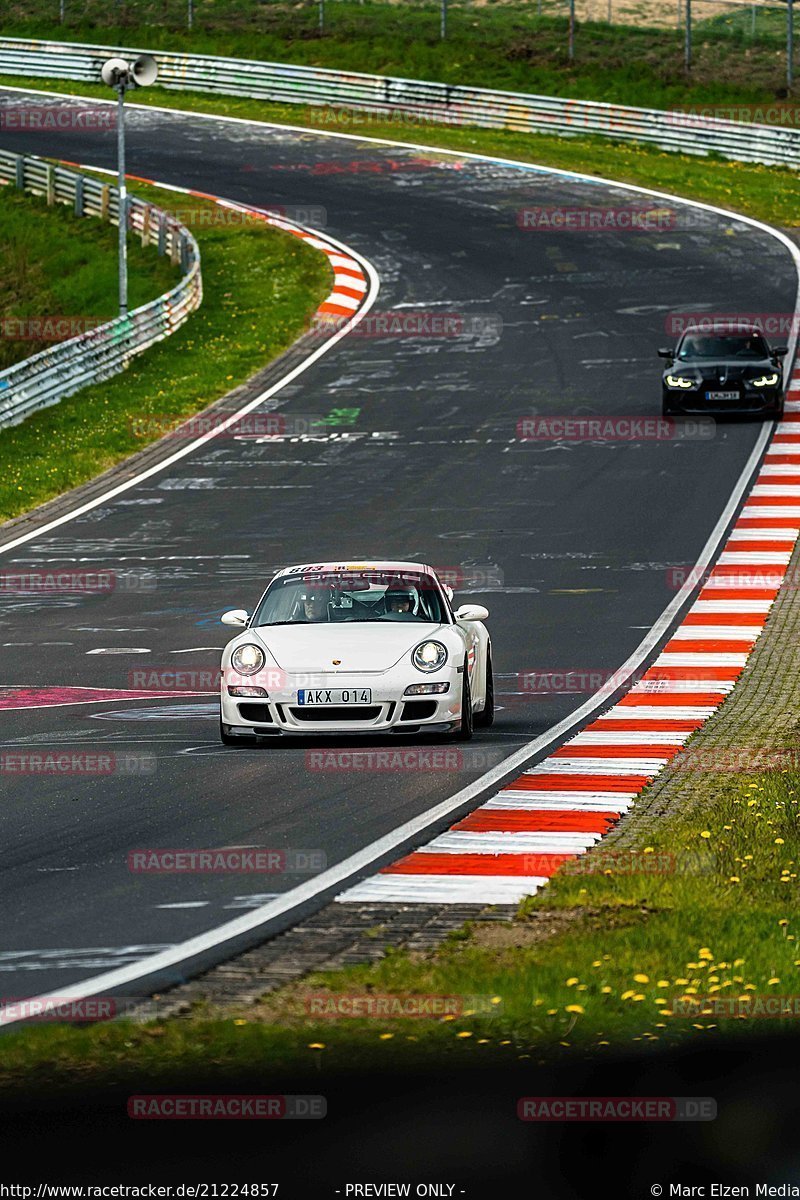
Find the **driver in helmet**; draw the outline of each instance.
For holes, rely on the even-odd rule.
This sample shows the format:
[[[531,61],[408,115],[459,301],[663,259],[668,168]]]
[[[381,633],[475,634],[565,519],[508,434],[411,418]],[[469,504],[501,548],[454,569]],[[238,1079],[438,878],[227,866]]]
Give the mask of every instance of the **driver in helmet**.
[[[324,591],[320,589],[312,589],[305,592],[302,600],[303,606],[303,616],[306,621],[313,622],[321,622],[327,620],[328,612],[327,597]]]
[[[402,587],[394,587],[387,590],[385,600],[385,609],[387,614],[413,614],[414,602],[415,597],[413,592],[410,588]]]

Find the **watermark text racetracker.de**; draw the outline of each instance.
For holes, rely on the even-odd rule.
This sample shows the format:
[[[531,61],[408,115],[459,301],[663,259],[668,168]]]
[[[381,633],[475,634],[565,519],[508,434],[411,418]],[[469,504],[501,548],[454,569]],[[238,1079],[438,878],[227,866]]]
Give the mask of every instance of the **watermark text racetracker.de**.
[[[224,847],[199,849],[173,848],[139,848],[131,850],[128,855],[128,868],[131,873],[164,875],[183,874],[255,874],[260,875],[305,873],[316,874],[327,868],[327,856],[322,849],[273,848],[259,847]]]
[[[148,592],[156,589],[157,582],[155,573],[149,570],[133,569],[118,571],[99,567],[95,568],[59,568],[0,571],[0,599],[4,596],[81,595],[91,596],[108,595],[119,591]]]
[[[434,309],[428,310],[411,308],[382,311],[370,311],[350,328],[349,336],[367,339],[394,338],[425,339],[474,339],[478,341],[495,343],[503,332],[503,319],[499,313],[472,313]],[[328,337],[332,331],[349,328],[352,317],[348,315],[336,315],[316,313],[311,324],[311,332]]]
[[[654,232],[691,227],[708,223],[707,215],[693,211],[690,207],[675,207],[664,205],[639,205],[616,206],[558,205],[525,207],[516,212],[516,225],[521,231],[547,233],[560,232],[579,233],[631,233]]]
[[[787,340],[800,331],[800,314],[793,312],[760,311],[744,312],[690,312],[670,313],[665,320],[665,332],[671,337],[679,337],[688,331],[701,336],[739,335],[751,333],[756,328],[767,338]]]
[[[357,773],[415,771],[429,772],[482,771],[491,769],[506,757],[506,753],[502,748],[472,747],[463,749],[453,748],[431,748],[405,747],[385,750],[373,749],[355,750],[326,749],[306,751],[305,764],[308,771]]]
[[[244,208],[229,207],[223,204],[202,207],[189,205],[168,210],[167,215],[171,221],[196,228],[254,226],[263,225],[270,216],[282,218],[294,223],[321,229],[327,225],[327,209],[323,206],[314,203],[288,205],[265,203],[260,206],[263,211]]]
[[[154,753],[147,751],[110,751],[106,749],[73,748],[37,746],[33,749],[25,748],[0,750],[0,776],[28,776],[83,777],[125,775],[150,775],[156,772],[158,762]]]
[[[542,414],[522,417],[518,422],[516,429],[518,441],[527,442],[565,441],[572,442],[665,441],[681,441],[708,440],[714,438],[716,431],[716,422],[708,417],[683,418],[631,415],[591,415],[571,416]]]
[[[0,317],[0,338],[11,341],[38,342],[61,342],[93,331],[106,322],[108,318],[91,316],[56,314],[42,314],[34,316],[8,316]]]
[[[308,993],[303,998],[302,1012],[308,1017],[332,1019],[436,1019],[448,1021],[457,1017],[496,1016],[502,1012],[502,997],[490,994],[341,992],[325,991]]]
[[[46,132],[75,132],[81,134],[94,132],[103,133],[116,128],[117,120],[116,107],[112,105],[36,104],[16,104],[10,103],[0,109],[0,130],[29,133]]]
[[[661,1122],[716,1120],[717,1102],[712,1097],[561,1096],[528,1096],[518,1099],[517,1113],[519,1120],[537,1122]]]
[[[327,1114],[327,1104],[325,1097],[318,1095],[266,1094],[245,1094],[241,1095],[221,1094],[155,1094],[130,1096],[127,1106],[128,1116],[132,1119],[150,1119],[239,1120],[322,1119]]]

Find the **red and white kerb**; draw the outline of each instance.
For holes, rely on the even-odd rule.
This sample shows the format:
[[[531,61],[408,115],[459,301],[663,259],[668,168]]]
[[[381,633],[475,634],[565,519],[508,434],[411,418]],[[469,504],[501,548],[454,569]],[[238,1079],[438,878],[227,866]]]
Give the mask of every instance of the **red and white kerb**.
[[[586,852],[608,832],[689,738],[715,712],[741,675],[785,576],[800,527],[800,369],[795,369],[788,389],[785,419],[779,424],[752,489],[704,587],[652,666],[616,703],[545,760],[526,771],[448,831],[336,897],[342,902],[512,903],[537,892],[564,863]]]

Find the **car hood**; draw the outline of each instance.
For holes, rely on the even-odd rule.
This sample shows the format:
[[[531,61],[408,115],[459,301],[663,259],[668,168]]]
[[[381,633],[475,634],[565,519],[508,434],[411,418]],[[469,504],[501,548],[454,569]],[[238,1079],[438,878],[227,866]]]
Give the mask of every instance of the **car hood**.
[[[703,379],[714,379],[724,375],[731,379],[739,379],[751,374],[782,373],[782,368],[776,365],[768,359],[739,359],[725,360],[692,359],[688,360],[676,360],[671,366],[666,369],[665,374],[671,374],[681,370],[699,371]]]
[[[290,672],[314,673],[327,672],[382,672],[392,667],[419,642],[437,634],[441,635],[446,628],[436,623],[344,623],[338,624],[304,624],[280,626],[262,626],[253,630],[281,669]],[[333,659],[341,660],[339,665],[334,665]]]

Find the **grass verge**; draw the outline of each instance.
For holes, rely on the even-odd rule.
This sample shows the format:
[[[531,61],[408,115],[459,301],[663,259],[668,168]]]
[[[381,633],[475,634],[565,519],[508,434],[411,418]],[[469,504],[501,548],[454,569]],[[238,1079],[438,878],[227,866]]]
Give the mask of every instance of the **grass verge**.
[[[40,1081],[120,1083],[146,1075],[150,1088],[199,1066],[222,1075],[245,1071],[260,1061],[274,1070],[302,1071],[314,1063],[337,1071],[476,1063],[494,1065],[528,1059],[541,1065],[573,1056],[613,1054],[626,1046],[671,1046],[724,1033],[751,1035],[757,1029],[794,1028],[800,1009],[800,945],[792,901],[800,856],[800,778],[795,771],[715,776],[706,771],[704,784],[714,802],[704,814],[679,815],[658,824],[658,837],[623,856],[595,851],[525,904],[516,922],[469,927],[432,953],[391,952],[380,962],[312,976],[250,1005],[216,1010],[199,1008],[192,1016],[140,1025],[124,1022],[88,1029],[42,1026],[4,1037],[0,1090]],[[375,1004],[377,998],[448,998],[445,1015],[435,1019],[309,1017],[311,1002],[337,1012],[341,996]],[[791,1005],[786,1017],[773,1014],[782,1003]]]
[[[211,202],[193,198],[191,204],[177,203],[175,194],[137,183],[135,193],[163,209],[180,209],[182,221],[193,230],[200,246],[204,283],[204,304],[176,334],[135,359],[128,371],[106,382],[84,390],[12,428],[0,431],[0,520],[14,517],[96,476],[162,434],[174,422],[200,410],[250,376],[291,345],[308,324],[321,299],[329,292],[332,275],[325,257],[296,238],[256,221],[220,223],[213,218],[219,211]],[[42,237],[49,242],[54,227],[41,221]],[[115,296],[113,277],[107,278],[108,296]],[[60,212],[47,215],[59,229]],[[137,261],[135,238],[129,240]]]
[[[4,16],[4,35],[129,45],[286,62],[481,86],[658,107],[742,103],[761,104],[785,96],[784,22],[759,21],[757,36],[751,36],[749,20],[739,23],[718,18],[694,23],[694,66],[691,79],[684,72],[682,30],[582,22],[577,31],[575,60],[567,56],[567,22],[564,15],[538,17],[528,4],[492,4],[475,11],[471,6],[451,5],[447,40],[440,40],[438,4],[355,3],[343,0],[326,5],[326,30],[319,34],[317,4],[254,4],[247,0],[196,0],[193,31],[186,30],[186,8],[182,0],[128,0],[123,7],[87,0],[71,12],[71,0],[67,0],[65,24],[55,23],[52,0],[12,0]]]

